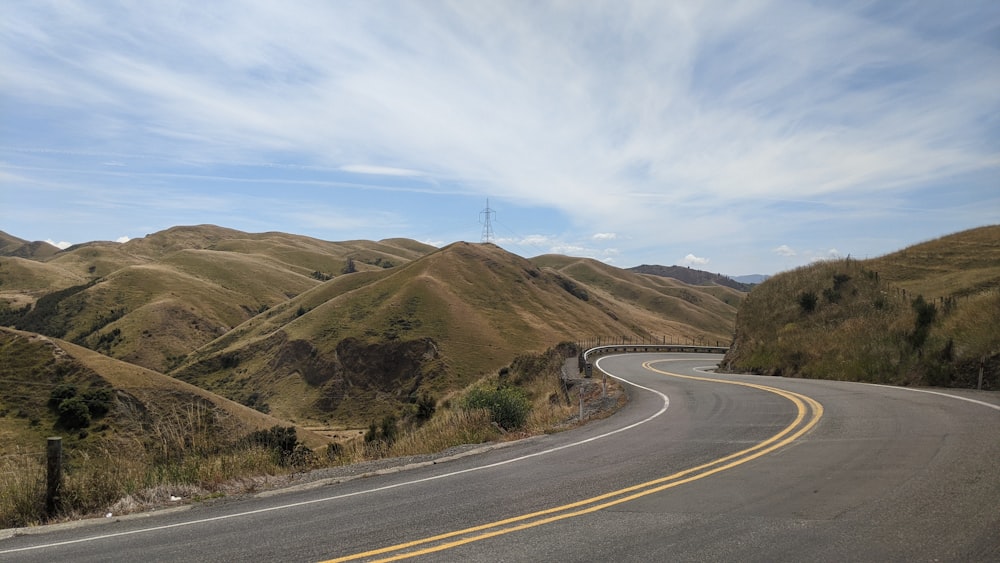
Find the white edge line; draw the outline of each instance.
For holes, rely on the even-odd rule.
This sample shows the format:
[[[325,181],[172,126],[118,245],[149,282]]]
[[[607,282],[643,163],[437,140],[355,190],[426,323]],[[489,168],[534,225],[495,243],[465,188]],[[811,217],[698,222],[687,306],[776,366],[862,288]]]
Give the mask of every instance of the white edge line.
[[[541,451],[502,461],[443,474],[355,492],[243,512],[165,525],[57,542],[0,551],[0,555],[49,548],[126,536],[194,525],[292,508],[336,500],[398,488],[451,477],[480,470],[493,468],[552,453],[598,440],[629,430],[651,421],[666,412],[669,406],[669,397],[663,393],[608,373],[610,377],[660,396],[663,400],[663,405],[656,413],[640,421],[590,438]],[[601,358],[594,362],[599,366]]]
[[[936,391],[906,387],[880,384],[865,383],[865,385],[869,385],[882,388],[895,389],[914,392],[930,394],[968,402],[987,407],[995,410],[1000,411],[1000,405],[997,405],[983,401],[951,394]]]
[[[1000,405],[998,405],[970,398],[937,391],[899,386],[861,382],[843,381],[836,381],[839,383],[844,383],[873,386],[888,389],[907,391],[930,394],[972,403],[999,411],[1000,411]],[[693,369],[706,373],[713,367],[708,366]],[[814,379],[808,379],[802,378],[801,381],[821,381]],[[751,375],[749,374],[730,374],[733,375]]]

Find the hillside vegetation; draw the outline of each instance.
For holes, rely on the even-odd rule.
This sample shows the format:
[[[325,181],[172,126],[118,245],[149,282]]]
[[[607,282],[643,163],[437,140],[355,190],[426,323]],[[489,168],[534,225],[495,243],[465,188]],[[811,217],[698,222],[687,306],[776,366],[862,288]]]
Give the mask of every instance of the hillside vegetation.
[[[48,436],[57,435],[63,438],[65,474],[61,513],[84,514],[125,501],[115,512],[128,511],[131,495],[143,495],[149,500],[211,489],[233,479],[255,477],[279,472],[298,447],[300,456],[312,456],[311,451],[327,445],[328,439],[308,431],[291,429],[278,419],[164,375],[114,359],[64,341],[0,327],[0,493],[0,528],[35,523],[44,515],[45,467],[42,453]],[[276,428],[291,437],[281,447],[267,441]]]
[[[634,274],[590,260],[523,259],[492,245],[456,243],[391,270],[364,272],[338,277],[250,320],[193,353],[170,374],[236,400],[261,407],[283,418],[315,425],[347,426],[408,409],[423,394],[440,397],[506,365],[520,353],[540,353],[555,344],[597,334],[727,340],[739,294],[725,288],[694,288],[675,282]]]
[[[789,376],[914,385],[976,387],[982,369],[984,389],[1000,389],[1000,226],[990,226],[950,235],[874,259],[828,261],[781,273],[756,286],[744,301],[737,318],[735,341],[724,362],[725,369]]]

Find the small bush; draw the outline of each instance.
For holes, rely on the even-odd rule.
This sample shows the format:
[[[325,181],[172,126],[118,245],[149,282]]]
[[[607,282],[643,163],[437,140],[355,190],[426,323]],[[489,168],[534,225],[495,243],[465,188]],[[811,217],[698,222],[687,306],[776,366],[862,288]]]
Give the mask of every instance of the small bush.
[[[293,426],[287,427],[275,426],[267,430],[259,430],[249,434],[246,438],[246,442],[251,445],[257,445],[272,451],[280,465],[287,465],[289,462],[298,445],[296,430]]]
[[[473,389],[465,398],[463,406],[467,409],[487,409],[491,415],[491,420],[505,430],[513,430],[521,428],[525,425],[531,406],[529,400],[521,389],[509,386],[503,386],[496,389]]]
[[[59,417],[57,423],[61,427],[68,430],[75,430],[85,428],[89,426],[91,422],[91,415],[86,403],[81,397],[72,397],[61,402],[58,407],[58,413]]]
[[[77,394],[77,389],[75,385],[69,384],[59,384],[50,392],[49,405],[54,408],[58,408],[61,403],[66,400],[75,397]]]
[[[379,425],[373,421],[371,422],[364,438],[366,444],[372,444],[377,442],[381,442],[387,446],[391,446],[398,436],[397,419],[395,415],[389,414],[384,417]]]
[[[111,408],[114,396],[112,390],[106,387],[104,388],[92,388],[82,393],[81,397],[88,409],[91,416],[97,418],[106,414]]]
[[[818,300],[816,293],[811,291],[800,293],[798,298],[798,302],[803,312],[810,313],[815,311]]]
[[[417,406],[416,419],[422,423],[431,419],[436,410],[436,401],[432,396],[425,394],[417,400]]]

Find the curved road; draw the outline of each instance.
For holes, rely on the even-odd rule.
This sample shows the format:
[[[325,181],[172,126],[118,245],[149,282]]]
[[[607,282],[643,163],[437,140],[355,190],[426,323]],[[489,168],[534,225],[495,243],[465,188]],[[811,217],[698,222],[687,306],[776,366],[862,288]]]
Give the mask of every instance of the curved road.
[[[0,561],[235,561],[391,560],[416,556],[425,561],[735,561],[1000,561],[1000,396],[989,393],[920,391],[849,383],[711,374],[697,369],[720,359],[703,354],[633,354],[601,358],[599,367],[629,382],[630,403],[615,415],[571,431],[524,440],[477,455],[410,470],[311,489],[143,516],[46,529],[0,541]]]

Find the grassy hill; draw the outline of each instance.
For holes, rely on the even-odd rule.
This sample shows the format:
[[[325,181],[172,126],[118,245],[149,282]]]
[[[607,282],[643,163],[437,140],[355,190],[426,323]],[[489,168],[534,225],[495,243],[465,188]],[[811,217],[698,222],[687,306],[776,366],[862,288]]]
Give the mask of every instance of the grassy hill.
[[[562,341],[605,336],[714,343],[728,341],[741,292],[721,286],[692,286],[672,279],[629,272],[590,260],[547,255],[529,261],[491,245],[457,243],[441,250],[406,239],[331,242],[283,233],[249,233],[208,225],[173,228],[124,243],[96,242],[77,245],[45,258],[0,258],[0,324],[69,341],[113,358],[172,375],[289,421],[338,426],[363,425],[375,417],[402,411],[422,392],[442,396],[506,365],[519,354],[541,352]],[[8,247],[24,243],[9,236]]]
[[[43,260],[0,258],[0,324],[66,339],[150,369],[165,371],[190,352],[255,315],[347,271],[382,270],[411,260],[435,249],[412,241],[389,240],[380,242],[358,241],[336,243],[281,233],[250,234],[203,224],[195,227],[177,227],[122,244],[101,242],[76,245]]]
[[[553,269],[602,296],[610,302],[638,305],[643,317],[655,319],[660,332],[634,331],[639,337],[660,337],[677,342],[691,340],[702,343],[728,342],[732,339],[733,312],[745,296],[744,292],[722,285],[696,286],[673,278],[638,272],[634,269],[624,270],[612,267],[598,261],[546,254],[532,260],[536,263]]]
[[[51,257],[60,251],[58,247],[48,243],[39,241],[30,242],[0,231],[0,256],[9,256],[33,259]]]
[[[739,310],[735,342],[724,363],[728,369],[790,376],[839,379],[910,385],[975,386],[982,366],[985,388],[1000,387],[1000,226],[989,226],[935,239],[876,259],[822,262],[774,276],[752,290]]]
[[[600,334],[680,337],[728,340],[739,293],[725,288],[695,288],[606,266],[594,261],[545,257],[529,261],[491,245],[456,243],[397,268],[343,275],[308,291],[252,319],[195,352],[171,374],[247,404],[263,407],[283,418],[313,424],[356,425],[405,408],[424,392],[440,397],[502,367],[520,354],[541,352],[558,343]]]
[[[173,378],[114,359],[65,341],[0,327],[0,467],[0,528],[30,525],[45,517],[45,445],[48,436],[62,436],[65,474],[60,512],[69,515],[129,511],[144,503],[161,501],[173,495],[209,494],[233,480],[254,479],[283,470],[293,454],[303,457],[329,443],[327,438],[302,429],[290,429],[285,422]]]
[[[88,430],[67,433],[67,439],[74,443],[92,442],[101,437],[129,443],[145,443],[155,436],[156,430],[163,431],[176,419],[194,407],[203,410],[201,423],[220,436],[234,437],[282,424],[281,420],[221,397],[192,385],[150,370],[111,358],[68,342],[22,331],[0,328],[0,354],[5,360],[0,368],[0,413],[0,434],[3,438],[4,450],[9,452],[11,447],[37,448],[55,430]],[[102,389],[110,391],[116,399],[108,402],[110,410],[90,425],[80,427],[60,425],[58,411],[50,401],[53,391],[63,386],[75,386],[82,397],[87,390]],[[325,444],[326,440],[317,434],[303,433],[303,440],[316,447]]]
[[[671,266],[649,265],[643,265],[629,268],[630,271],[664,277],[673,278],[691,285],[709,285],[713,284],[725,286],[744,292],[749,290],[750,286],[723,275],[676,265]]]

